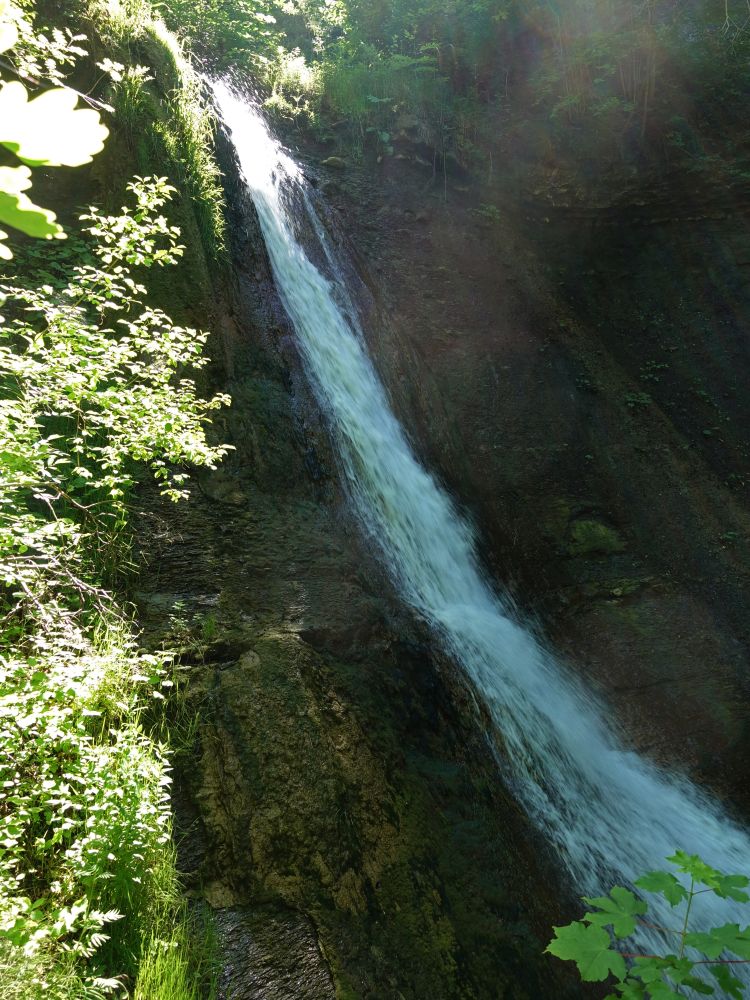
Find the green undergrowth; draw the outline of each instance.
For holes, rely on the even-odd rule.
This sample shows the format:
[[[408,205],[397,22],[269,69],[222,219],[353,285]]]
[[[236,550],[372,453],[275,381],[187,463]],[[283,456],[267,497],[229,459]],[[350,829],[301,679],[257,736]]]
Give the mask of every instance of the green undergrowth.
[[[91,207],[81,220],[83,234],[60,244],[34,244],[19,250],[0,285],[4,322],[0,328],[0,995],[24,1000],[43,996],[69,1000],[116,995],[151,1000],[186,1000],[213,995],[210,931],[182,897],[171,833],[170,760],[185,739],[170,657],[140,649],[130,607],[121,596],[130,574],[129,517],[133,488],[144,475],[153,474],[163,494],[176,501],[187,495],[190,466],[214,466],[227,449],[207,443],[206,428],[212,411],[229,401],[224,396],[202,401],[189,375],[204,366],[205,333],[175,324],[163,311],[150,305],[142,276],[149,270],[176,265],[184,249],[163,211],[175,190],[162,178],[136,178],[129,186],[128,203],[111,216]]]

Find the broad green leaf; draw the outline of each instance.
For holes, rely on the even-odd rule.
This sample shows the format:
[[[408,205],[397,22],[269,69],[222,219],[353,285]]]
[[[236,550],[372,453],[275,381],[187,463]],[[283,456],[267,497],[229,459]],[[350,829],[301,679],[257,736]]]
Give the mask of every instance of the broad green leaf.
[[[750,901],[750,895],[742,890],[750,884],[748,877],[740,875],[721,875],[716,878],[716,884],[713,888],[714,893],[722,898],[730,898],[739,902],[746,902]]]
[[[18,229],[31,236],[42,238],[63,237],[62,227],[55,222],[56,217],[54,212],[42,208],[36,205],[25,195],[10,195],[0,189],[0,222]]]
[[[726,924],[721,927],[715,928],[706,933],[698,932],[688,933],[685,938],[685,944],[702,952],[709,958],[714,959],[719,957],[724,950],[729,951],[744,959],[750,959],[750,927],[743,930],[736,924]]]
[[[676,853],[666,859],[673,863],[683,872],[698,882],[711,886],[715,884],[721,873],[707,864],[697,855],[691,855],[679,849]]]
[[[575,961],[582,979],[586,981],[603,981],[611,974],[622,980],[627,975],[623,957],[611,948],[611,940],[609,935],[603,928],[577,921],[563,927],[554,927],[555,937],[547,947],[545,951],[565,960]]]
[[[714,987],[704,981],[693,975],[690,975],[681,980],[681,985],[688,987],[701,995],[714,995],[715,991]]]
[[[646,996],[645,986],[639,981],[628,978],[624,983],[618,983],[616,987],[620,994],[619,997],[614,994],[609,994],[604,1000],[643,1000]]]
[[[697,882],[704,884],[713,890],[715,894],[723,898],[728,897],[740,902],[750,902],[750,896],[742,890],[750,885],[750,879],[743,875],[724,874],[708,865],[698,855],[690,855],[683,851],[678,851],[667,859],[675,864],[678,868]]]
[[[29,168],[21,166],[17,167],[9,167],[0,167],[0,190],[4,191],[10,194],[17,194],[27,190],[31,187],[31,172]]]
[[[679,985],[685,983],[690,984],[690,980],[696,978],[692,975],[693,969],[693,962],[686,958],[679,958],[675,955],[668,955],[662,958],[656,957],[636,958],[631,975],[640,979],[647,985],[649,991],[653,996],[657,995],[656,991],[662,989],[663,981],[665,976],[675,984]]]
[[[687,947],[695,948],[704,954],[709,958],[718,958],[724,949],[723,942],[715,938],[713,933],[693,932],[689,932],[685,937],[685,943]]]
[[[738,1000],[742,1000],[743,992],[742,983],[734,976],[729,968],[725,965],[711,966],[710,970],[722,990],[729,996]]]
[[[93,156],[101,150],[108,131],[100,122],[99,114],[91,109],[76,109],[77,95],[66,87],[52,89],[29,101],[26,89],[19,81],[4,83],[0,91],[0,142],[30,165],[77,166],[90,161]]]
[[[601,927],[611,925],[617,938],[627,937],[633,934],[637,923],[637,916],[647,912],[648,906],[631,892],[623,887],[616,886],[611,891],[609,897],[583,898],[587,904],[598,907],[603,913],[586,913],[583,920]]]
[[[635,883],[638,887],[650,892],[658,893],[664,896],[672,907],[687,899],[688,893],[686,889],[673,874],[659,871],[652,871],[637,879]]]
[[[648,990],[651,1000],[680,1000],[684,996],[676,992],[670,985],[663,981],[650,983]]]

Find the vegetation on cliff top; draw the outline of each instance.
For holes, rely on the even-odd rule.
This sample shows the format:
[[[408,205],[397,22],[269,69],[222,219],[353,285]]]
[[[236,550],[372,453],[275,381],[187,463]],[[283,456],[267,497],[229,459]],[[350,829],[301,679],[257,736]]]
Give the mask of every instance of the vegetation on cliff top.
[[[722,146],[717,146],[716,119],[732,121],[735,141],[747,133],[743,108],[750,78],[750,37],[745,0],[695,0],[677,5],[669,0],[564,0],[555,3],[512,0],[326,0],[213,0],[197,7],[182,0],[165,0],[160,6],[167,23],[215,68],[247,71],[265,87],[268,107],[278,115],[314,126],[322,137],[387,156],[393,154],[393,136],[405,131],[440,157],[451,156],[465,165],[491,169],[490,154],[501,138],[512,138],[517,149],[550,161],[569,156],[638,165],[646,158],[667,158],[694,170],[722,158]]]

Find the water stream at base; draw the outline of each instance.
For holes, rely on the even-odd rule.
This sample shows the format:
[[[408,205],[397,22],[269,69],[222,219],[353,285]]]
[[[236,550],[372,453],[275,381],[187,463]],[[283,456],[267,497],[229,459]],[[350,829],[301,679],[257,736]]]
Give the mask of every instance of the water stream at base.
[[[511,603],[498,594],[479,567],[472,533],[442,487],[421,465],[393,413],[370,358],[333,251],[313,207],[300,169],[275,141],[258,111],[221,82],[213,88],[260,220],[278,291],[296,332],[308,375],[334,436],[352,499],[364,527],[376,542],[402,596],[429,625],[437,642],[463,670],[490,713],[499,734],[497,758],[506,784],[548,840],[580,892],[594,894],[653,869],[666,868],[664,859],[678,847],[700,856],[719,869],[731,873],[750,871],[750,837],[724,815],[719,805],[682,776],[665,773],[643,757],[624,748],[607,724],[604,708],[515,616]],[[697,923],[707,926],[743,920],[744,908],[708,893],[697,898],[694,909]],[[312,261],[296,236],[295,214],[301,213],[316,236],[332,277],[328,277]],[[664,948],[649,932],[642,932],[643,943]],[[666,903],[659,922],[675,922]]]

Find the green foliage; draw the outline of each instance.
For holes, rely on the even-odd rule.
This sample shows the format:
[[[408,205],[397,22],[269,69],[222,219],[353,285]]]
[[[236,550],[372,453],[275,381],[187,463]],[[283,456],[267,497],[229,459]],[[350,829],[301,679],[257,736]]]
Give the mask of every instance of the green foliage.
[[[196,984],[187,916],[180,906],[170,838],[168,751],[140,723],[148,704],[171,690],[168,660],[138,651],[127,616],[104,584],[123,570],[127,554],[127,498],[141,467],[149,467],[166,495],[176,500],[186,494],[187,465],[214,465],[227,449],[207,444],[204,431],[210,412],[227,401],[225,396],[200,401],[187,372],[204,365],[205,334],[175,325],[163,312],[149,307],[140,275],[150,268],[176,264],[182,251],[178,232],[160,212],[173,191],[163,178],[138,179],[129,186],[135,204],[110,217],[92,207],[84,217],[91,243],[75,243],[74,263],[45,271],[46,261],[31,257],[22,277],[1,286],[7,321],[0,329],[0,623],[5,653],[0,659],[0,940],[9,958],[0,968],[0,990],[5,994],[16,981],[33,997],[33,983],[61,981],[71,997],[122,991],[121,973],[135,978],[143,955],[146,971]]]
[[[110,81],[107,99],[114,109],[113,129],[125,138],[141,162],[158,163],[160,171],[167,167],[171,177],[192,203],[199,227],[202,246],[213,259],[221,257],[225,244],[224,191],[214,149],[215,119],[204,99],[201,82],[180,42],[157,15],[157,5],[152,6],[147,0],[89,0],[88,10],[98,35],[111,55],[98,64]]]
[[[258,72],[275,57],[280,38],[276,25],[276,15],[281,4],[276,4],[269,0],[206,0],[198,4],[190,0],[162,0],[158,6],[168,26],[203,56],[209,57],[217,70],[249,68]]]
[[[211,411],[228,399],[199,400],[190,373],[204,366],[205,334],[180,326],[146,302],[146,270],[176,264],[184,249],[163,211],[175,189],[163,178],[137,178],[128,186],[134,204],[111,216],[91,207],[83,217],[87,238],[73,236],[64,247],[22,246],[0,283],[4,319],[0,331],[0,994],[26,1000],[93,1000],[113,994],[151,1000],[189,1000],[212,995],[214,974],[209,962],[210,934],[198,924],[182,899],[171,837],[169,735],[152,706],[162,704],[173,687],[169,655],[147,655],[136,645],[130,613],[108,588],[129,570],[128,499],[135,481],[149,468],[166,496],[176,500],[187,494],[188,466],[215,464],[227,449],[207,443],[205,433]],[[118,127],[142,127],[145,113],[164,126],[177,176],[196,200],[211,201],[209,226],[216,245],[223,225],[219,179],[210,147],[212,136],[194,72],[146,2],[99,4],[100,43],[111,32],[99,67],[109,78]],[[52,212],[34,206],[27,195],[34,167],[85,164],[100,148],[107,133],[96,111],[77,108],[77,93],[62,85],[30,98],[25,86],[16,80],[0,88],[0,142],[24,165],[0,167],[0,219],[35,237],[63,236]],[[82,51],[79,36],[63,26],[43,35],[16,7],[0,0],[0,44],[16,73],[62,84],[65,70]],[[166,117],[148,89],[150,70],[132,61],[130,47],[137,37],[168,55],[170,112]]]
[[[162,311],[142,305],[147,289],[134,278],[132,269],[175,263],[183,249],[177,242],[178,232],[158,213],[174,190],[162,178],[131,183],[136,202],[134,210],[124,209],[119,216],[103,216],[94,208],[84,218],[97,242],[92,246],[96,263],[75,265],[66,283],[5,285],[1,290],[13,315],[0,334],[0,375],[10,391],[0,414],[0,432],[7,443],[3,465],[6,487],[0,509],[21,509],[20,495],[35,494],[53,514],[60,503],[95,515],[104,503],[115,522],[124,515],[124,500],[134,476],[133,460],[148,463],[169,497],[180,498],[187,476],[181,464],[214,464],[225,450],[207,445],[202,428],[208,413],[227,401],[222,395],[208,402],[198,400],[192,380],[175,377],[180,366],[202,367],[206,335],[174,324]],[[65,520],[29,514],[17,539],[12,521],[7,523],[6,551],[22,553],[27,564],[31,537],[38,539],[40,552],[77,543],[77,534]],[[52,556],[46,567],[48,585],[54,580]],[[53,418],[66,435],[47,431]],[[19,580],[4,563],[6,575],[14,584]]]
[[[621,887],[614,887],[611,891],[609,897],[584,898],[584,902],[591,906],[597,907],[600,912],[593,912],[586,915],[591,925],[601,927],[612,926],[615,935],[620,938],[629,936],[634,933],[638,917],[647,911],[647,905],[639,900],[628,890]]]
[[[745,131],[743,97],[750,82],[750,33],[747,29],[745,0],[677,4],[667,0],[563,0],[555,3],[513,0],[291,0],[213,0],[201,5],[184,0],[165,0],[162,7],[166,21],[216,66],[250,68],[254,81],[265,89],[269,109],[279,116],[316,127],[325,137],[334,123],[338,140],[360,151],[382,131],[399,136],[399,119],[416,119],[409,138],[431,147],[438,157],[452,155],[465,165],[486,165],[487,155],[507,127],[537,150],[542,136],[549,154],[561,147],[579,157],[633,159],[645,150],[682,159],[691,170],[710,165],[739,172],[735,157],[706,151],[700,135],[717,113],[735,115],[737,129]]]
[[[555,934],[546,951],[562,959],[575,962],[582,980],[596,982],[615,977],[614,989],[624,1000],[658,1000],[684,995],[684,989],[703,995],[715,995],[716,988],[697,972],[702,968],[711,973],[723,996],[742,997],[742,984],[732,972],[735,963],[750,960],[750,927],[742,929],[736,924],[727,924],[702,932],[690,931],[689,924],[694,897],[707,892],[742,903],[750,901],[750,896],[745,890],[750,883],[746,876],[723,874],[705,863],[697,856],[678,851],[668,859],[679,872],[652,871],[636,880],[637,887],[662,896],[672,908],[685,904],[681,929],[677,930],[661,927],[645,920],[649,906],[626,888],[615,886],[607,897],[583,898],[588,905],[595,908],[567,926],[554,928]],[[661,956],[613,947],[614,942],[631,937],[640,924],[677,938],[678,952]],[[700,953],[701,957],[689,957],[688,951]],[[616,1000],[616,993],[611,993],[606,1000]],[[728,954],[735,955],[739,959],[722,957]]]
[[[159,20],[151,20],[144,31],[148,51],[154,64],[154,71],[167,97],[166,110],[154,127],[175,167],[176,178],[195,206],[203,244],[215,257],[223,253],[225,241],[224,194],[221,174],[215,156],[214,143],[216,123],[203,98],[201,81],[175,38]]]
[[[101,149],[108,130],[101,124],[98,113],[91,109],[77,109],[78,94],[64,87],[51,89],[30,100],[25,86],[19,81],[2,81],[0,87],[0,143],[27,166],[0,166],[0,223],[17,229],[29,235],[48,239],[65,237],[62,228],[56,221],[55,213],[34,204],[26,193],[32,184],[30,166],[75,166],[88,162]],[[46,51],[45,65],[49,65],[55,77],[59,76],[59,63],[70,58],[71,51],[81,52],[73,43],[75,36],[58,34],[50,44],[43,36],[35,36],[20,10],[7,0],[0,0],[0,53],[8,51],[25,39],[28,53],[30,38],[36,39],[36,53]],[[0,229],[0,258],[9,259],[12,255],[4,241],[9,235]],[[28,72],[30,59],[20,60]]]

